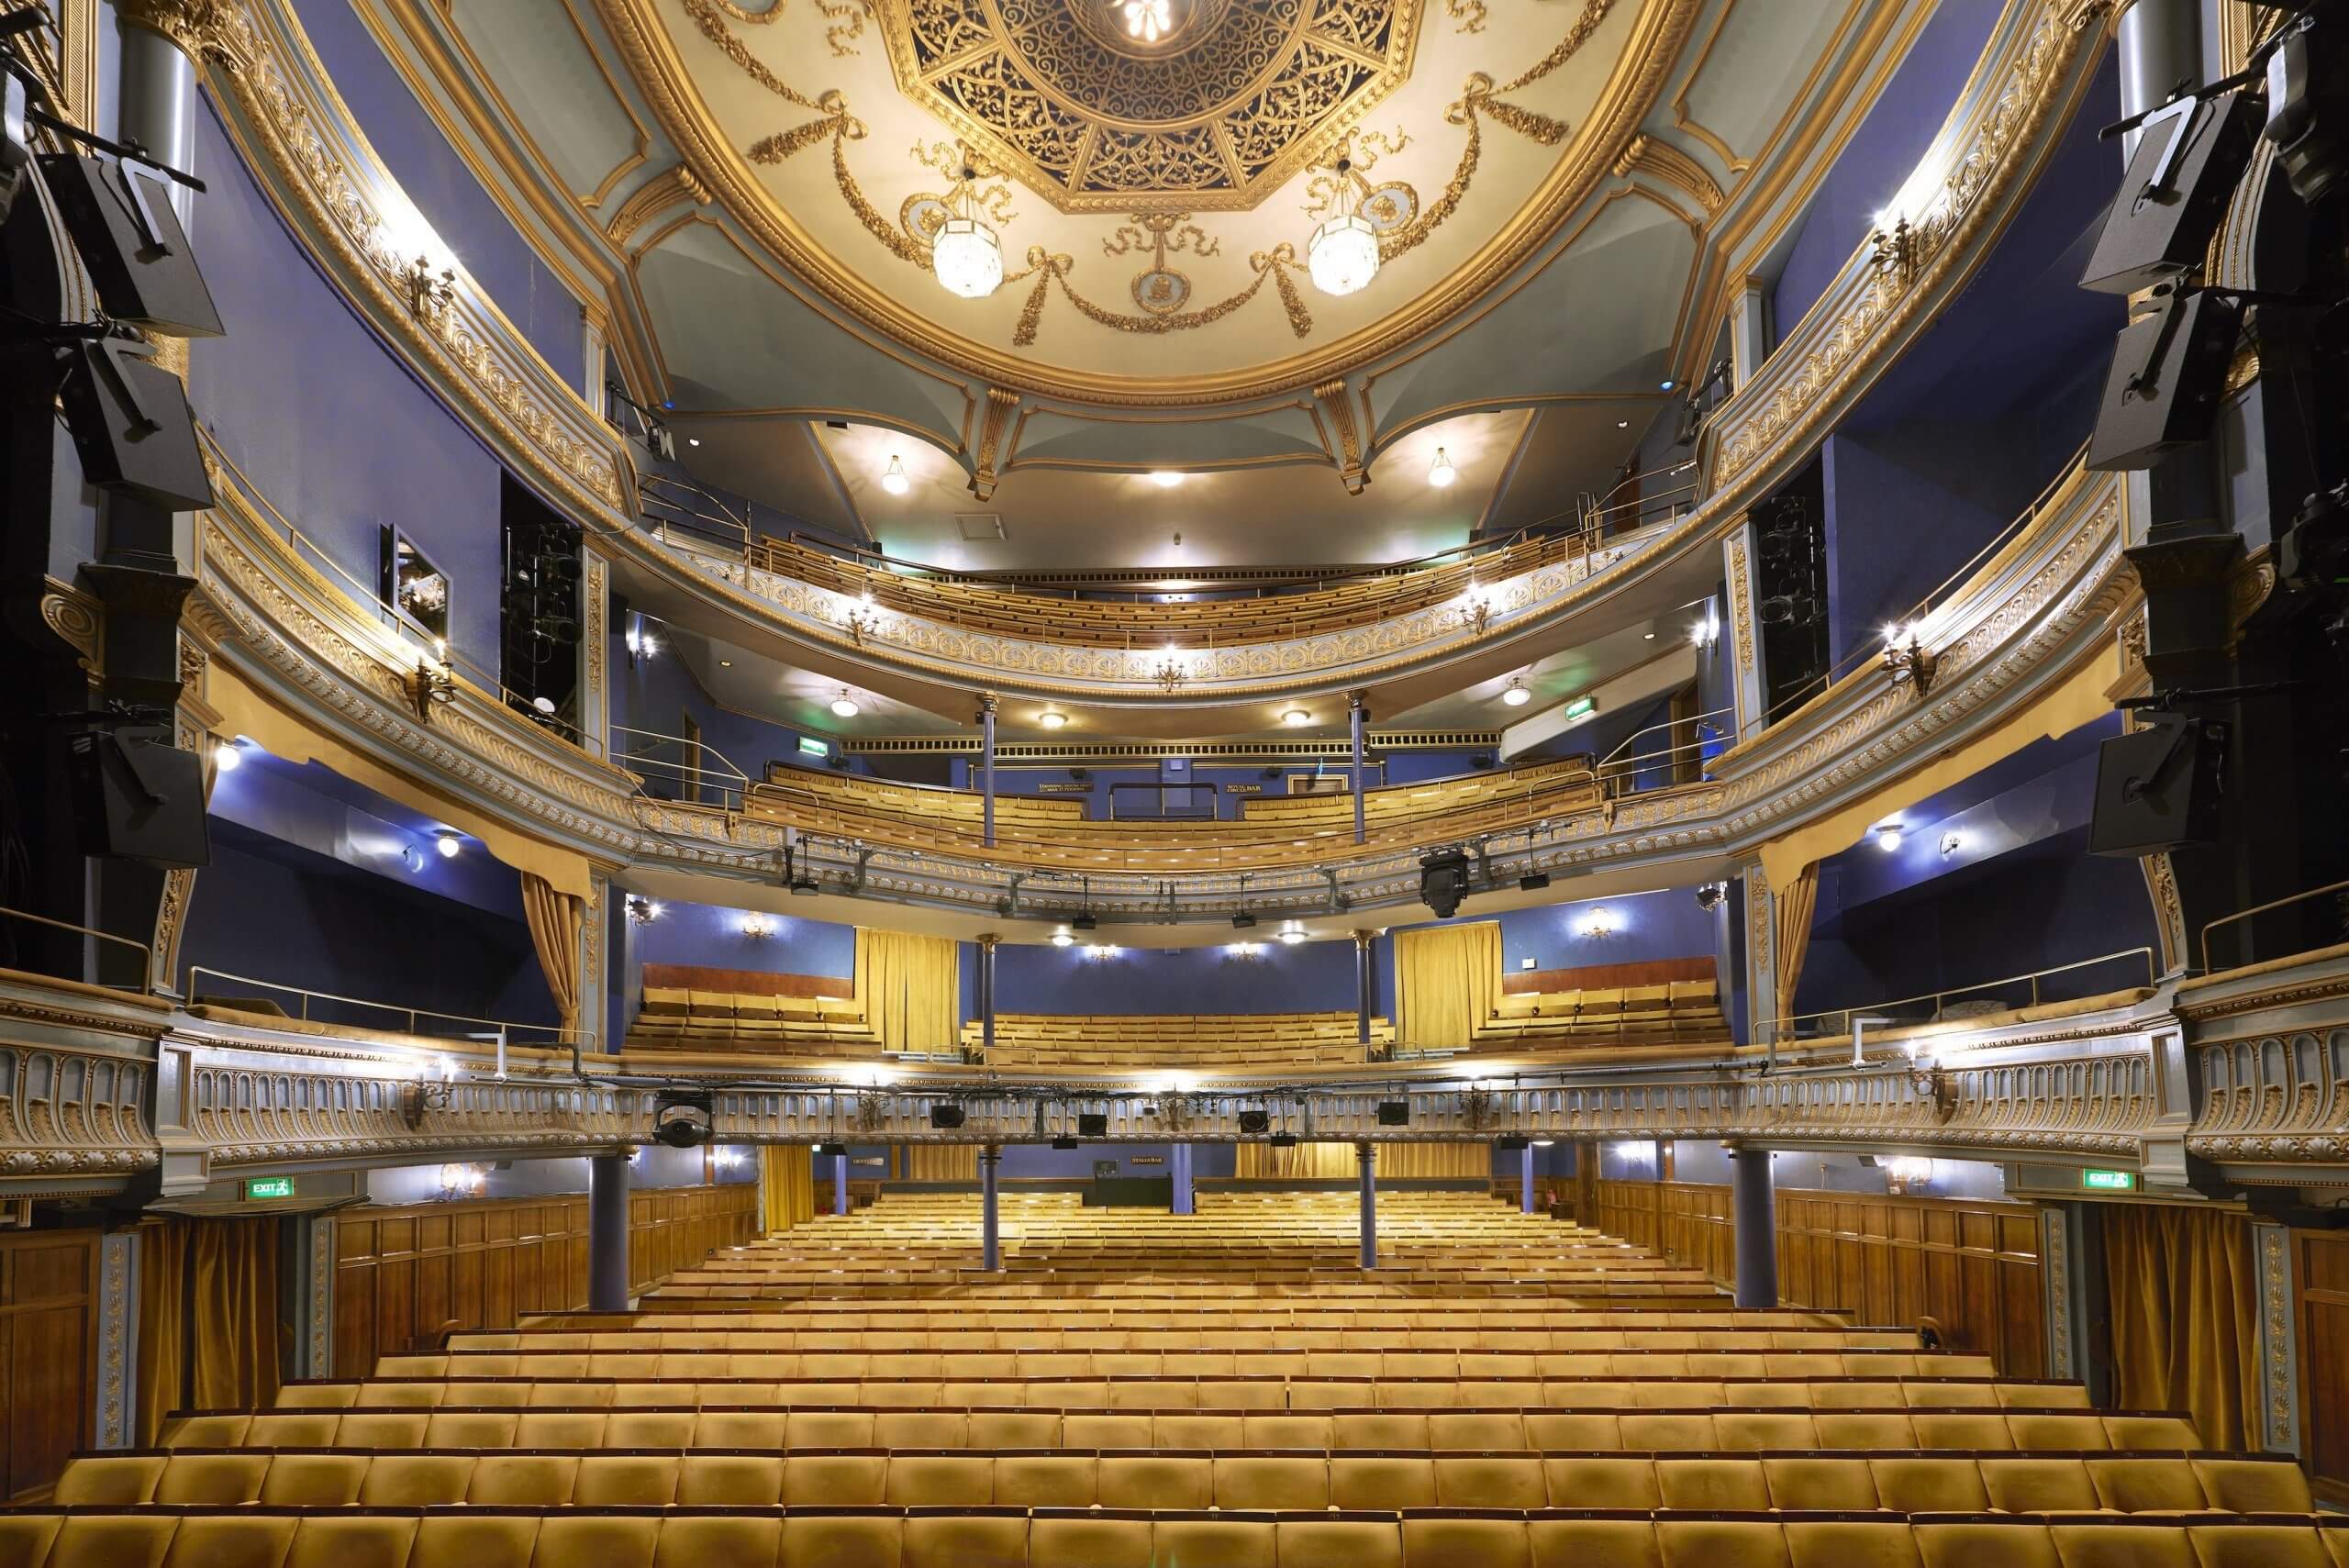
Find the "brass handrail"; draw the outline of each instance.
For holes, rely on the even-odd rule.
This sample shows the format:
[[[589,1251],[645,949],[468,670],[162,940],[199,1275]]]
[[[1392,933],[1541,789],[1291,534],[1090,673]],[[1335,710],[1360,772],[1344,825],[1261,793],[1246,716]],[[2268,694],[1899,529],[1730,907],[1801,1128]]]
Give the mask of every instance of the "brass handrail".
[[[2201,929],[2199,942],[2202,973],[2213,973],[2210,961],[2210,934],[2219,926],[2231,924],[2265,913],[2329,893],[2349,890],[2349,879],[2326,884],[2232,913],[2210,921]],[[2228,967],[2243,967],[2239,963]]]
[[[0,906],[0,916],[97,939],[134,949],[142,954],[145,981],[137,994],[151,994],[155,988],[154,956],[151,945],[113,933],[7,906]],[[128,991],[130,987],[113,983],[103,983],[109,988]]]
[[[1781,1026],[1839,1016],[1870,1013],[1931,1000],[1937,1014],[1944,999],[1975,991],[2026,982],[2032,984],[2032,1006],[2040,1006],[2038,981],[2048,976],[2140,955],[2147,960],[2147,987],[2158,986],[2157,956],[2151,946],[2141,946],[2016,975],[1942,989],[1908,997],[1818,1010],[1809,1014],[1787,1015],[1765,1021],[1775,1034]],[[1907,1027],[1896,1023],[1885,1027]]]

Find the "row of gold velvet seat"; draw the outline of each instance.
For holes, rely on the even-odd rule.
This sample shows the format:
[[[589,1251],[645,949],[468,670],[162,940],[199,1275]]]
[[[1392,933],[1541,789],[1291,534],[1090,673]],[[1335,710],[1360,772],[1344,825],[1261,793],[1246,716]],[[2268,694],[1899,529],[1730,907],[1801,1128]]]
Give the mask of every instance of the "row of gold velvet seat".
[[[999,1351],[1061,1353],[1219,1351],[1360,1353],[1433,1351],[1459,1354],[1467,1367],[1479,1353],[1609,1353],[1624,1351],[1751,1354],[1847,1349],[1914,1350],[1918,1336],[1902,1329],[1692,1330],[1618,1329],[1552,1329],[1540,1326],[1383,1330],[1341,1328],[1298,1329],[1276,1321],[1226,1329],[930,1329],[832,1331],[780,1328],[742,1331],[640,1329],[597,1333],[546,1329],[452,1333],[446,1347],[451,1353],[493,1351],[563,1352],[908,1353],[968,1354]]]
[[[1692,1376],[1750,1379],[1985,1376],[1993,1369],[1990,1357],[1973,1353],[1921,1353],[1912,1348],[1784,1352],[1608,1351],[1305,1351],[1258,1349],[1165,1351],[464,1351],[380,1356],[373,1375],[384,1378],[579,1377],[641,1380],[980,1378],[1238,1378],[1503,1381]]]
[[[640,1298],[648,1304],[701,1309],[732,1302],[763,1307],[807,1294],[849,1296],[929,1288],[950,1293],[973,1289],[976,1264],[959,1265],[902,1272],[877,1271],[861,1279],[775,1278],[759,1284],[667,1283]],[[1143,1273],[1154,1284],[1228,1282],[1240,1285],[1309,1287],[1341,1276],[1334,1271],[1286,1270],[1223,1271],[1163,1264],[1139,1269],[1053,1270],[1047,1262],[1038,1261],[1029,1276],[1063,1289],[1111,1285]],[[1698,1307],[1719,1296],[1717,1289],[1707,1284],[1671,1282],[1616,1285],[1561,1277],[1560,1292],[1577,1299],[1620,1305],[1642,1302]],[[1517,1286],[1526,1281],[1521,1273],[1498,1270],[1388,1270],[1399,1285],[1459,1289]]]
[[[800,767],[793,763],[769,762],[765,782],[783,787],[806,789],[829,798],[863,803],[879,809],[918,817],[980,823],[985,814],[985,796],[980,791],[915,784],[862,774]],[[997,794],[994,806],[998,828],[1048,827],[1083,821],[1088,811],[1082,796]]]
[[[451,1344],[504,1349],[521,1335],[583,1332],[603,1349],[602,1336],[713,1331],[729,1335],[936,1330],[942,1324],[974,1332],[1075,1331],[1115,1323],[1135,1332],[1183,1329],[1200,1332],[1442,1331],[1449,1333],[1600,1330],[1687,1333],[1698,1337],[1688,1349],[1733,1348],[1712,1342],[1718,1334],[1782,1333],[1791,1340],[1768,1348],[1798,1349],[1805,1335],[1854,1333],[1914,1336],[1906,1329],[1848,1325],[1837,1315],[1796,1308],[1681,1312],[1623,1312],[1560,1307],[1542,1295],[1497,1307],[1491,1298],[1465,1301],[1377,1298],[1333,1303],[1274,1299],[1241,1303],[1168,1303],[1128,1299],[1108,1307],[1084,1297],[1030,1299],[1016,1306],[997,1306],[984,1298],[873,1305],[841,1300],[813,1301],[787,1312],[569,1312],[537,1315],[515,1330],[468,1330]]]
[[[1563,784],[1589,783],[1593,768],[1588,757],[1577,756],[1512,764],[1493,770],[1367,789],[1362,802],[1365,824],[1422,820],[1491,803],[1521,798],[1530,792],[1549,792]],[[1286,795],[1259,795],[1241,798],[1241,820],[1291,828],[1352,827],[1353,806],[1351,792],[1341,790]]]
[[[419,1509],[68,1509],[47,1506],[0,1516],[0,1560],[17,1568],[2349,1568],[2349,1516],[2191,1514],[2158,1518],[2111,1514],[1684,1514],[1588,1510],[1256,1513],[990,1509],[907,1510],[858,1508],[574,1510],[452,1507]]]
[[[834,595],[967,629],[1098,647],[1154,649],[1166,639],[1219,641],[1284,639],[1370,624],[1453,602],[1480,582],[1494,583],[1585,555],[1589,546],[1580,534],[1559,534],[1520,541],[1470,559],[1448,561],[1412,570],[1353,576],[1333,584],[1230,598],[1190,598],[1178,602],[1085,599],[1024,590],[1015,585],[900,572],[841,559],[796,541],[763,536],[749,543],[748,567],[826,589]]]
[[[1277,1450],[1105,1451],[842,1451],[446,1449],[338,1452],[182,1450],[76,1456],[58,1482],[54,1501],[65,1506],[518,1507],[542,1507],[852,1506],[1190,1510],[1549,1508],[1943,1512],[2308,1512],[2313,1506],[2306,1477],[2292,1456],[2188,1452],[1976,1453],[1954,1451],[1697,1453],[1319,1452]]]
[[[2080,1385],[2037,1381],[1955,1378],[1865,1378],[1781,1380],[1699,1378],[1494,1380],[1253,1379],[882,1379],[811,1381],[609,1379],[367,1379],[293,1381],[281,1388],[277,1407],[291,1410],[385,1405],[428,1409],[441,1407],[676,1407],[1022,1408],[1062,1411],[1297,1410],[1491,1408],[1617,1411],[1643,1408],[1708,1408],[1720,1406],[1796,1408],[2082,1408],[2087,1397]]]
[[[444,1406],[202,1411],[170,1417],[158,1440],[163,1448],[391,1450],[422,1448],[1034,1450],[1262,1449],[1565,1452],[1956,1450],[1982,1452],[2182,1451],[2199,1446],[2192,1421],[2175,1413],[2010,1408],[1809,1410],[1779,1407],[1557,1412],[1517,1409],[1100,1412],[981,1408],[576,1407]]]

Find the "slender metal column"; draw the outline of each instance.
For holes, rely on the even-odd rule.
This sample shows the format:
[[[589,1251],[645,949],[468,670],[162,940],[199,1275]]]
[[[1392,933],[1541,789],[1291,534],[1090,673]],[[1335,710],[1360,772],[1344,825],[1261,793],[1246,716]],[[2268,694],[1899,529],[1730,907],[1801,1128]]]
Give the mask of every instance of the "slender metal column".
[[[1735,1275],[1734,1304],[1740,1309],[1771,1309],[1779,1305],[1775,1242],[1775,1198],[1770,1151],[1742,1147],[1731,1151]]]
[[[1196,1213],[1195,1192],[1193,1182],[1193,1146],[1186,1142],[1174,1144],[1170,1151],[1170,1170],[1172,1176],[1170,1211],[1176,1215],[1190,1215]]]
[[[980,1155],[980,1170],[983,1207],[983,1271],[992,1273],[1001,1270],[999,1239],[998,1177],[1001,1151],[1000,1145],[989,1144],[983,1147]]]
[[[120,52],[118,69],[118,133],[124,139],[136,141],[161,162],[192,173],[196,90],[193,61],[183,43],[162,29],[171,18],[161,14],[143,20],[141,15],[164,9],[149,3],[127,6],[118,18]],[[185,226],[194,192],[174,183],[165,185],[175,211]]]
[[[2133,116],[2169,101],[2180,88],[2199,83],[2204,78],[2199,0],[2134,0],[2122,10],[2116,28],[2121,115]],[[2133,157],[2142,131],[2132,130],[2123,135],[2121,155],[2124,163]]]
[[[846,1217],[851,1211],[849,1193],[849,1156],[845,1152],[833,1156],[832,1189],[833,1213],[839,1217]]]
[[[990,1053],[996,1042],[996,994],[997,934],[988,933],[979,937],[979,1001],[983,1050]]]
[[[997,701],[996,694],[988,693],[982,695],[978,718],[982,730],[983,844],[987,847],[995,846],[996,743],[996,726]]]
[[[590,1309],[601,1312],[626,1311],[629,1301],[629,1161],[625,1154],[606,1154],[590,1157],[589,1245]]]
[[[1359,844],[1365,840],[1364,788],[1365,778],[1365,728],[1368,717],[1364,694],[1357,692],[1350,697],[1351,759],[1353,827],[1354,840]]]
[[[1374,968],[1374,944],[1375,932],[1357,929],[1353,934],[1355,944],[1358,1004],[1358,1042],[1367,1047],[1371,1040],[1375,993]]]
[[[1360,1265],[1364,1271],[1377,1267],[1375,1205],[1375,1145],[1365,1141],[1357,1143],[1359,1207],[1360,1210]]]
[[[1536,1212],[1535,1187],[1535,1151],[1530,1140],[1520,1153],[1521,1181],[1520,1205],[1522,1213],[1531,1214]]]

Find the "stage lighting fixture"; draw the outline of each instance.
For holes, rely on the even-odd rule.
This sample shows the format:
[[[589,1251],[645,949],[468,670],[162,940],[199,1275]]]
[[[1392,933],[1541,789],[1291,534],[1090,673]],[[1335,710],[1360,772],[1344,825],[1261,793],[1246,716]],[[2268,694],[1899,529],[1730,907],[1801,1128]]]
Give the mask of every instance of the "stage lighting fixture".
[[[1422,856],[1420,862],[1420,899],[1441,918],[1447,918],[1455,913],[1469,891],[1469,872],[1466,855],[1458,850],[1438,850]]]
[[[1271,1136],[1267,1140],[1268,1146],[1276,1149],[1295,1148],[1300,1140],[1295,1134],[1281,1133]]]
[[[1547,873],[1536,872],[1520,876],[1519,885],[1521,891],[1536,891],[1547,888],[1551,885],[1551,878]]]
[[[1102,1113],[1081,1113],[1077,1118],[1077,1131],[1080,1138],[1104,1138],[1108,1131],[1108,1116]]]
[[[651,1137],[665,1146],[680,1149],[696,1148],[709,1142],[714,1133],[714,1113],[711,1095],[705,1092],[670,1092],[662,1093],[655,1102]]]
[[[814,1146],[813,1151],[816,1156],[829,1158],[845,1157],[849,1152],[846,1145],[834,1143],[819,1143]]]
[[[957,1129],[964,1125],[966,1113],[963,1106],[949,1103],[933,1103],[930,1108],[930,1124],[934,1129]]]
[[[1052,1140],[1050,1146],[1056,1151],[1073,1151],[1079,1147],[1077,1140],[1070,1137],[1060,1137]]]
[[[1088,932],[1097,929],[1097,921],[1095,916],[1087,909],[1082,912],[1069,922],[1073,931]]]
[[[1378,1103],[1376,1113],[1378,1125],[1389,1127],[1408,1126],[1409,1119],[1409,1106],[1408,1100],[1388,1100]]]
[[[1511,1135],[1500,1138],[1497,1141],[1497,1147],[1504,1152],[1517,1152],[1523,1151],[1531,1146],[1529,1139],[1523,1136]]]
[[[1714,882],[1702,884],[1696,890],[1695,898],[1699,909],[1709,912],[1719,907],[1726,898],[1728,891],[1727,884],[1723,882]]]
[[[1262,1135],[1270,1128],[1270,1114],[1263,1109],[1243,1109],[1237,1114],[1238,1129],[1243,1135]]]
[[[1250,912],[1244,909],[1233,914],[1230,923],[1234,929],[1252,929],[1257,924],[1256,917]]]

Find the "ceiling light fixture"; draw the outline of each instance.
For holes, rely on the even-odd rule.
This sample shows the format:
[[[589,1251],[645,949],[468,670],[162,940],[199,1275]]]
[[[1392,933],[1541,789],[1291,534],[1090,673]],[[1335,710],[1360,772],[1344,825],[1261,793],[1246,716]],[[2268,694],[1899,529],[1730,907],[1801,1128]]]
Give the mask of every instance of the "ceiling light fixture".
[[[1449,487],[1457,478],[1456,471],[1444,448],[1439,448],[1428,474],[1429,483],[1438,488]]]
[[[1672,391],[1677,383],[1672,379],[1664,379],[1660,384],[1660,390],[1666,392]]]
[[[744,938],[751,940],[763,940],[774,936],[774,928],[770,918],[764,913],[752,911],[745,914],[740,923],[740,932]]]
[[[1375,277],[1380,264],[1377,233],[1359,211],[1362,184],[1350,158],[1341,156],[1333,165],[1334,185],[1329,216],[1312,233],[1307,247],[1308,271],[1318,289],[1335,297],[1357,293]]]
[[[1163,489],[1171,489],[1180,486],[1186,480],[1186,474],[1177,471],[1152,471],[1150,475],[1152,483]]]
[[[852,697],[848,688],[844,686],[838,696],[829,705],[829,710],[835,716],[841,718],[853,718],[861,712],[860,705]]]
[[[1286,727],[1298,728],[1308,725],[1311,721],[1311,716],[1308,711],[1301,708],[1289,708],[1281,715],[1282,721]]]
[[[1068,718],[1064,713],[1055,709],[1046,709],[1039,715],[1038,721],[1042,728],[1049,730],[1058,730],[1066,725]]]
[[[440,855],[445,859],[452,859],[458,856],[462,847],[462,837],[456,830],[441,828],[435,835],[436,847]]]
[[[1073,945],[1074,939],[1073,934],[1064,928],[1054,931],[1050,940],[1053,945],[1063,948]]]
[[[212,758],[217,773],[233,773],[243,762],[240,746],[234,739],[217,741],[212,749]]]
[[[1630,423],[1629,419],[1619,419],[1616,424],[1616,428],[1620,429],[1628,429]]]
[[[1531,694],[1525,684],[1521,676],[1512,676],[1500,695],[1500,700],[1506,705],[1513,707],[1526,705],[1531,699]]]
[[[1173,29],[1173,8],[1171,0],[1124,0],[1121,9],[1128,33],[1146,43],[1155,43]]]
[[[943,203],[949,215],[941,225],[932,243],[932,267],[942,286],[959,297],[973,299],[989,296],[1000,284],[1004,272],[1000,239],[981,217],[974,183],[979,176],[977,168],[966,165],[957,189]]]
[[[910,487],[910,483],[899,455],[892,454],[881,480],[882,487],[889,494],[901,496],[907,494]]]
[[[1296,945],[1307,940],[1308,933],[1300,927],[1291,922],[1278,932],[1278,940],[1286,945]]]
[[[1886,852],[1891,852],[1899,849],[1903,837],[1903,828],[1898,820],[1880,825],[1875,831],[1875,840],[1877,848]]]

